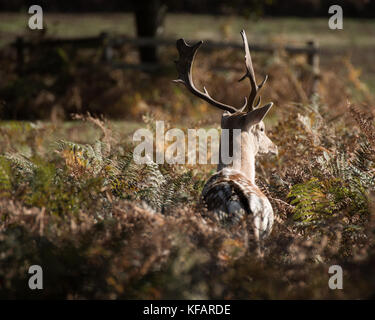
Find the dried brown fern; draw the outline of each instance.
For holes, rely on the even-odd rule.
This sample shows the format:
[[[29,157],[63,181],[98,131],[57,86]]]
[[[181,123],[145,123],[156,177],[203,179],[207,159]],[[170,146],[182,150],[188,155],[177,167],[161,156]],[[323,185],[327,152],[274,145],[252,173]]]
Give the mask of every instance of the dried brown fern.
[[[360,128],[362,133],[365,135],[371,145],[372,149],[375,150],[375,135],[374,116],[371,114],[362,112],[355,106],[351,104],[350,103],[348,107],[350,113]]]

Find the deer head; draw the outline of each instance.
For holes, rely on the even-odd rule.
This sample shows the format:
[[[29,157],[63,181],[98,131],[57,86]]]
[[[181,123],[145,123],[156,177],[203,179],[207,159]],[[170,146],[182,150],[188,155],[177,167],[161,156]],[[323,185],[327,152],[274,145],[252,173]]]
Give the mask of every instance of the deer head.
[[[249,78],[250,82],[251,90],[248,98],[245,97],[245,103],[240,109],[217,101],[211,97],[205,87],[203,87],[203,92],[197,89],[193,82],[192,71],[192,67],[196,53],[203,42],[203,40],[192,46],[189,45],[182,39],[177,40],[177,48],[179,52],[179,59],[176,63],[179,78],[174,82],[183,83],[191,93],[204,100],[210,104],[224,111],[221,122],[221,129],[241,129],[241,162],[240,167],[236,168],[242,172],[250,179],[254,181],[255,170],[254,165],[254,158],[257,153],[273,153],[277,154],[277,146],[267,137],[263,120],[273,104],[272,102],[260,107],[261,98],[259,94],[268,77],[266,76],[260,84],[257,85],[246,35],[243,29],[241,35],[243,40],[245,51],[245,61],[246,71],[243,77],[239,81]],[[221,170],[225,165],[220,163],[218,169]],[[232,140],[228,145],[234,145]]]

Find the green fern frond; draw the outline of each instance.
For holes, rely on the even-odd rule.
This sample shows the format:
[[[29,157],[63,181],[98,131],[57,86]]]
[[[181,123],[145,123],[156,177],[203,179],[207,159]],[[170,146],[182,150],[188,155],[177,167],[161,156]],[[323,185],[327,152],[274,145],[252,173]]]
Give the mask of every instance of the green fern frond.
[[[8,159],[18,172],[27,176],[32,176],[37,167],[35,164],[23,155],[21,154],[6,153],[4,158]]]
[[[10,195],[11,193],[12,188],[11,175],[11,170],[9,162],[2,156],[0,156],[0,197],[6,197]]]

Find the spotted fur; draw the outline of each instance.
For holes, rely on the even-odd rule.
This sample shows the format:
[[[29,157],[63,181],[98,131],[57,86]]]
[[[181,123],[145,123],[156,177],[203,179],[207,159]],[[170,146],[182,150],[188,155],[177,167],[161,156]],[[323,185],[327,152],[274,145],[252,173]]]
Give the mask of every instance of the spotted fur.
[[[212,176],[207,182],[204,187],[202,194],[203,199],[207,205],[208,210],[213,211],[222,222],[231,224],[238,223],[248,215],[252,216],[254,231],[255,236],[257,240],[261,240],[268,236],[272,230],[274,215],[272,207],[269,201],[259,188],[255,185],[244,175],[240,171],[230,168],[225,168]]]

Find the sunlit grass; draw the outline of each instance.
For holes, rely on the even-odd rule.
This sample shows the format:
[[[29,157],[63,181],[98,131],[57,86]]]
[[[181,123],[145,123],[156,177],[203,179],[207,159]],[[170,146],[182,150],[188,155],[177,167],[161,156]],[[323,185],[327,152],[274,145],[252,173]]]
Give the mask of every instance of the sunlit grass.
[[[214,40],[238,40],[238,34],[241,29],[246,28],[250,40],[258,42],[267,42],[276,36],[290,42],[303,43],[310,39],[318,40],[322,46],[374,46],[375,21],[363,19],[360,20],[345,18],[343,30],[329,30],[328,25],[328,18],[313,18],[309,19],[292,17],[282,18],[261,18],[255,21],[236,16],[222,16],[179,14],[168,14],[165,27],[165,37],[204,38]],[[112,13],[98,14],[60,14],[44,12],[44,18],[48,34],[60,37],[73,37],[98,35],[102,31],[125,34],[135,36],[134,15],[129,13],[117,14]],[[19,13],[0,13],[0,28],[2,35],[1,45],[13,39],[16,35],[20,35],[27,31],[27,23],[28,15]]]

